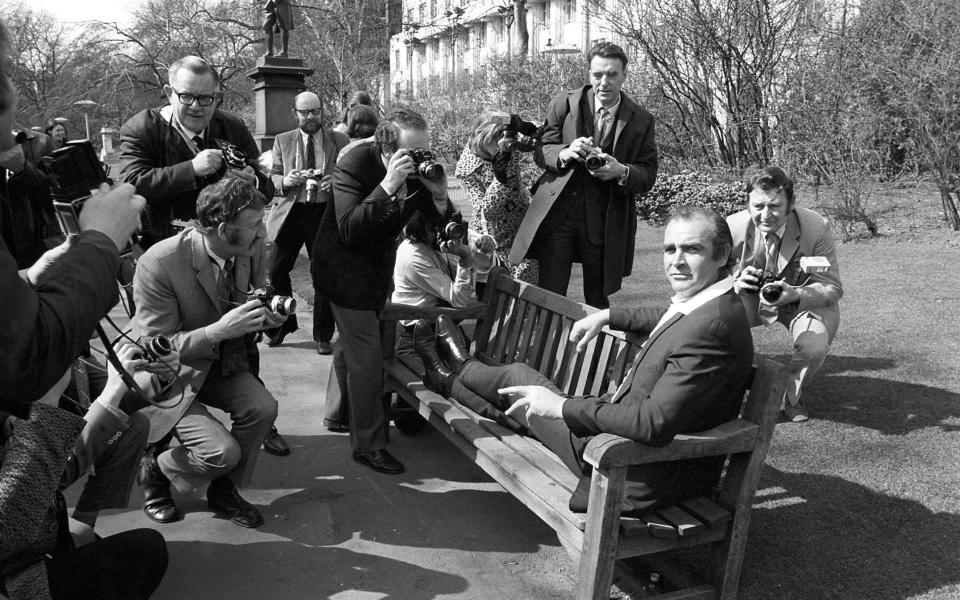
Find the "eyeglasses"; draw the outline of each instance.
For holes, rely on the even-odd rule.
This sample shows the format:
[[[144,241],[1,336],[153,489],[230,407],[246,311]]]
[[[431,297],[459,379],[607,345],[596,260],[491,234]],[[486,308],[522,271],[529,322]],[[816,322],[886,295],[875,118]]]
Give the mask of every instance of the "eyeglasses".
[[[302,117],[315,116],[321,116],[321,108],[315,108],[313,109],[293,109],[297,114]]]
[[[209,95],[195,95],[187,93],[183,93],[179,92],[174,89],[173,91],[180,103],[188,106],[192,105],[195,101],[202,107],[208,107],[212,105],[219,96],[219,94]]]

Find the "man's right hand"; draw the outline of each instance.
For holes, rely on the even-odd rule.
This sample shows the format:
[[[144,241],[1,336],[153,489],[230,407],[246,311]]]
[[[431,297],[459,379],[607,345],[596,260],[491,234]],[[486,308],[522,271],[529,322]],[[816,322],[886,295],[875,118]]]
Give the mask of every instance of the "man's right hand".
[[[594,145],[591,137],[581,137],[576,139],[568,146],[560,151],[559,158],[562,162],[567,163],[574,160],[581,162],[594,150]]]
[[[755,293],[759,292],[759,278],[762,274],[761,270],[753,266],[745,266],[737,275],[734,281],[734,289],[736,293]]]
[[[392,195],[398,191],[407,178],[412,176],[415,171],[415,164],[412,158],[407,151],[401,149],[394,153],[388,161],[386,174],[381,185],[387,193]]]
[[[299,171],[292,171],[284,176],[282,182],[283,188],[288,189],[292,189],[299,186],[304,184],[306,182],[306,178],[298,174],[294,175],[294,173],[299,173]]]
[[[610,313],[609,309],[604,309],[589,315],[575,322],[572,327],[569,336],[569,341],[577,343],[576,350],[579,353],[585,350],[590,340],[594,338],[599,334],[603,327],[609,324],[610,317]]]
[[[84,203],[84,207],[78,218],[79,227],[83,231],[90,230],[102,232],[113,241],[120,252],[129,246],[131,237],[140,227],[140,214],[147,203],[142,196],[136,195],[134,187],[129,184],[121,184],[111,188],[106,184],[101,184],[96,193]]]
[[[261,301],[254,299],[234,308],[225,314],[217,321],[207,326],[206,331],[208,337],[213,343],[235,338],[264,329],[268,311]]]
[[[191,161],[193,166],[194,172],[197,177],[203,177],[215,174],[220,170],[223,164],[223,155],[220,150],[206,149],[198,153]]]

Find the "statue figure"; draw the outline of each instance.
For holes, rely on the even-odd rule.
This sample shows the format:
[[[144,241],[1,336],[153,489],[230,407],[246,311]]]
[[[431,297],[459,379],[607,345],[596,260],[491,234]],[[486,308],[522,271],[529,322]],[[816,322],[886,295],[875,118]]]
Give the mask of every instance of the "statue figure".
[[[289,30],[294,29],[292,7],[289,0],[266,0],[264,7],[265,17],[263,25],[263,29],[266,35],[266,57],[274,56],[274,35],[276,31],[281,33],[282,50],[279,56],[288,57]]]

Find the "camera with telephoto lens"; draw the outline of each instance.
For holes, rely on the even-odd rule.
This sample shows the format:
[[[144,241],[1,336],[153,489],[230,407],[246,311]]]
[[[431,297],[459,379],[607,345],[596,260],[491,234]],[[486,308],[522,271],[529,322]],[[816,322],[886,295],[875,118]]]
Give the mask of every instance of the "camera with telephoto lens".
[[[271,285],[265,287],[256,289],[249,294],[249,299],[259,301],[270,310],[283,316],[287,316],[295,313],[297,304],[294,298],[276,294]]]
[[[758,281],[757,285],[759,289],[759,293],[767,303],[774,303],[782,296],[783,290],[781,286],[774,286],[766,287],[770,284],[784,280],[782,276],[772,272],[764,270],[758,277]]]
[[[97,189],[101,183],[114,184],[108,176],[91,143],[85,140],[67,142],[63,147],[40,159],[39,164],[40,169],[49,176],[54,209],[62,232],[67,236],[81,233],[78,218],[85,201],[91,197],[91,191]],[[128,254],[139,241],[139,236],[134,234],[128,247],[120,254]]]
[[[315,169],[303,169],[298,171],[294,170],[289,173],[293,176],[298,176],[306,179],[305,186],[306,193],[305,200],[308,204],[316,201],[317,193],[319,190],[320,181],[323,176],[323,171]]]
[[[412,159],[418,174],[422,177],[429,180],[438,180],[443,176],[444,172],[443,166],[436,162],[433,154],[429,149],[422,148],[409,149],[408,154]]]
[[[148,342],[144,347],[143,357],[152,362],[158,361],[161,357],[169,355],[173,350],[173,344],[166,336],[158,335]]]
[[[224,140],[217,139],[216,142],[221,151],[225,163],[229,168],[234,169],[241,170],[247,166],[247,155],[237,146]]]
[[[498,149],[502,152],[529,152],[534,150],[539,139],[539,130],[535,124],[522,120],[518,115],[514,114],[509,116],[509,120],[498,142]],[[500,122],[497,118],[493,122]]]
[[[437,234],[437,241],[438,245],[448,241],[459,243],[465,243],[468,231],[467,225],[463,220],[461,213],[456,212],[451,215],[450,220],[443,225],[439,230]]]

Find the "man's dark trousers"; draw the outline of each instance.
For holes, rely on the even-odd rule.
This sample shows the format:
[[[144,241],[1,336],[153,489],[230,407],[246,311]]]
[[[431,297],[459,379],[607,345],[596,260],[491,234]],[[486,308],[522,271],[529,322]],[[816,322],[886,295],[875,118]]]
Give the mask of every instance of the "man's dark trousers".
[[[312,262],[314,240],[328,203],[312,203],[298,202],[292,206],[274,243],[274,254],[270,277],[271,284],[277,293],[288,296],[292,295],[292,284],[290,274],[305,243],[308,255]],[[313,340],[328,342],[332,339],[335,327],[335,322],[329,303],[314,285]],[[299,327],[295,313],[282,325],[284,334],[294,331]]]

